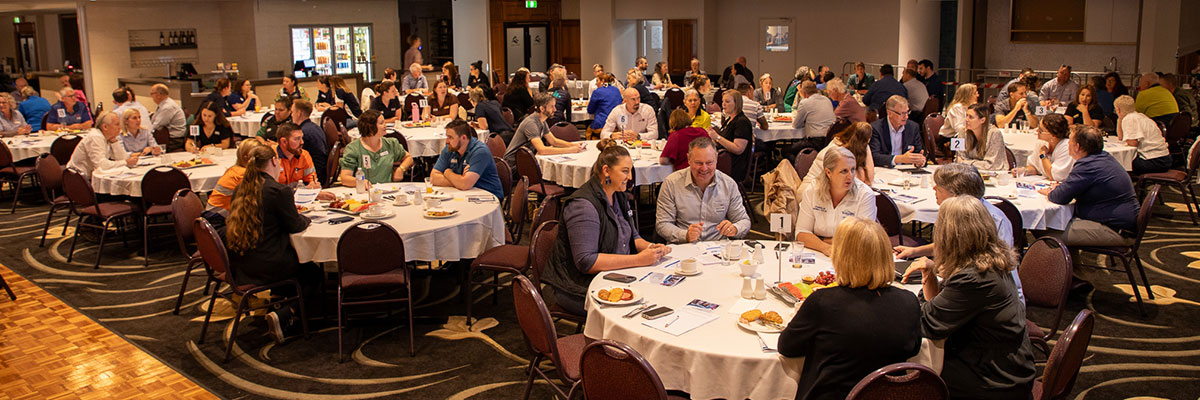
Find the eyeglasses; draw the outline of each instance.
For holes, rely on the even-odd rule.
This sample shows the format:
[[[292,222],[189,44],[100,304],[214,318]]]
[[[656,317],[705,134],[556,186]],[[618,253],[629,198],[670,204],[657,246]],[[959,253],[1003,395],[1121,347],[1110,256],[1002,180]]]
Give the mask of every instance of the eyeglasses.
[[[907,116],[909,112],[908,110],[902,111],[887,109],[887,111],[894,113],[898,115],[902,115]]]

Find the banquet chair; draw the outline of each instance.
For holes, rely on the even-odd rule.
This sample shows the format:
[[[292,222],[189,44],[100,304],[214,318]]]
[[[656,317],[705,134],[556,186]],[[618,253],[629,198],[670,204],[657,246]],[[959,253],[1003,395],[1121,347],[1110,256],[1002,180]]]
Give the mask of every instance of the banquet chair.
[[[503,158],[506,152],[507,148],[503,138],[497,133],[492,133],[487,141],[488,148],[494,157],[498,157]]]
[[[234,279],[235,267],[229,262],[227,250],[219,234],[204,218],[196,218],[193,222],[193,230],[198,250],[210,274],[218,279],[216,284],[212,289],[212,293],[200,334],[198,343],[203,345],[216,298],[220,296],[220,285],[225,282],[230,288],[231,295],[241,296],[236,305],[233,324],[224,355],[223,362],[228,362],[243,314],[248,316],[255,309],[269,309],[278,304],[297,302],[300,310],[303,333],[307,338],[308,332],[307,317],[300,283],[294,278],[285,279],[280,281],[261,285],[251,284],[237,284]],[[251,305],[250,301],[258,293],[272,290],[284,286],[293,286],[296,296],[276,298],[262,305]]]
[[[348,119],[349,119],[349,115],[344,107],[330,107],[323,112],[321,116],[321,125],[324,126],[326,120],[332,120],[337,128],[341,128],[345,126]]]
[[[832,137],[846,129],[850,127],[854,123],[846,117],[840,117],[835,120],[833,124],[827,132],[827,137]]]
[[[489,286],[493,288],[492,299],[496,305],[499,288],[506,285],[500,283],[499,273],[509,273],[523,275],[530,272],[531,261],[535,255],[535,251],[540,251],[547,254],[551,251],[551,247],[537,248],[533,244],[537,241],[536,234],[536,228],[547,221],[554,221],[557,215],[552,208],[543,207],[539,209],[533,220],[535,228],[531,228],[531,240],[530,245],[519,245],[525,218],[525,201],[512,201],[510,205],[510,215],[513,220],[510,226],[515,227],[516,233],[511,234],[513,240],[508,241],[505,245],[493,247],[482,253],[470,264],[467,277],[463,281],[463,290],[467,307],[468,326],[474,322],[471,318],[474,301],[472,297],[473,286]],[[472,284],[470,278],[472,273],[479,270],[492,272],[492,283],[484,282]],[[525,180],[517,184],[514,194],[519,195],[524,193]],[[552,198],[557,199],[557,195]]]
[[[509,202],[513,188],[513,179],[511,167],[509,165],[502,157],[493,157],[493,161],[496,167],[497,173],[503,189],[503,198],[499,199],[503,208]]]
[[[420,100],[424,98],[424,96],[418,93],[414,92],[407,95],[403,97],[402,119],[411,120],[412,116],[411,108],[415,104],[419,105]],[[418,111],[423,113],[423,110]]]
[[[340,171],[340,160],[342,157],[344,149],[339,143],[335,143],[333,147],[330,150],[326,163],[326,182],[324,182],[324,187],[329,188],[337,185],[339,181]]]
[[[576,389],[582,392],[584,398],[591,400],[642,399],[669,400],[663,383],[656,371],[642,355],[624,343],[610,340],[598,340],[585,346],[580,357],[580,364],[579,368],[581,380]]]
[[[45,240],[48,233],[48,229],[55,213],[60,208],[65,208],[68,213],[64,222],[62,235],[66,234],[73,211],[70,200],[65,194],[60,194],[62,190],[63,169],[54,156],[50,154],[43,154],[35,161],[35,168],[44,199],[50,206],[39,247],[44,247]]]
[[[1192,118],[1191,114],[1185,111],[1181,111],[1174,116],[1166,128],[1164,135],[1164,139],[1173,150],[1178,149],[1185,145],[1189,136]]]
[[[501,112],[503,118],[507,124],[515,129],[517,126],[515,121],[515,117],[513,111],[507,107],[502,107]]]
[[[144,265],[149,266],[149,246],[150,240],[149,231],[151,227],[174,226],[173,217],[173,210],[171,206],[175,193],[182,189],[191,190],[189,177],[182,171],[172,166],[160,166],[147,171],[144,175],[140,184],[142,194],[141,201],[142,216]],[[153,223],[149,221],[155,217],[168,217],[173,221]]]
[[[898,207],[890,197],[883,193],[876,193],[875,200],[877,211],[877,221],[885,230],[890,239],[892,246],[906,246],[913,247],[926,244],[918,238],[910,237],[906,237],[903,233],[903,226]]]
[[[953,161],[953,154],[946,153],[947,148],[938,145],[938,138],[945,121],[945,117],[938,113],[934,113],[927,116],[924,121],[924,144],[928,154],[928,160],[934,164],[945,164]]]
[[[795,170],[802,180],[807,174],[815,160],[818,153],[817,149],[809,148],[805,148],[797,154],[793,162]]]
[[[539,375],[555,391],[557,396],[570,399],[569,394],[574,390],[580,379],[580,356],[588,341],[581,333],[559,338],[551,316],[537,288],[529,279],[522,275],[518,275],[513,279],[514,305],[523,336],[529,350],[533,355],[526,369],[527,377],[523,399],[529,399],[533,382]],[[549,360],[557,371],[557,375],[567,388],[567,390],[557,384],[539,365],[545,360]]]
[[[1085,308],[1079,312],[1070,325],[1064,330],[1062,335],[1054,346],[1044,369],[1043,375],[1033,381],[1032,398],[1036,400],[1052,400],[1065,399],[1072,389],[1085,356],[1093,331],[1095,320],[1091,310]]]
[[[1135,237],[1118,246],[1103,247],[1099,246],[1079,246],[1071,247],[1070,250],[1108,255],[1110,260],[1116,258],[1121,260],[1138,304],[1140,313],[1145,316],[1144,305],[1133,272],[1132,266],[1136,266],[1140,274],[1149,299],[1154,299],[1154,295],[1145,273],[1138,251],[1148,224],[1152,216],[1152,209],[1157,200],[1161,185],[1155,184],[1148,191],[1142,203],[1137,217]],[[1121,271],[1120,269],[1098,266],[1093,267],[1114,271]]]
[[[173,225],[178,245],[182,254],[188,257],[185,272],[173,314],[177,316],[182,305],[183,297],[188,286],[189,277],[193,276],[192,271],[197,265],[204,264],[198,249],[194,252],[189,250],[189,244],[195,245],[194,220],[202,216],[205,206],[197,195],[189,189],[180,189],[173,195],[170,206],[173,216]],[[194,275],[198,277],[206,277],[203,294],[207,296],[210,284],[219,280],[206,267],[204,275]]]
[[[866,122],[871,123],[879,119],[879,115],[877,111],[873,109],[868,109],[866,113]]]
[[[543,198],[550,195],[561,195],[566,191],[563,187],[556,184],[544,182],[542,178],[542,172],[540,167],[533,154],[526,149],[522,148],[517,150],[516,156],[517,170],[519,175],[529,179],[530,190]]]
[[[65,135],[57,138],[51,143],[50,152],[58,161],[61,166],[65,166],[69,161],[73,153],[75,148],[81,141],[82,137],[78,135]]]
[[[48,131],[47,127],[48,119],[48,118],[50,114],[51,113],[47,112],[42,116],[41,123],[41,125],[40,125],[43,131]]]
[[[1016,158],[1014,154],[1011,149],[1006,146],[1004,149],[1006,158],[1007,168],[1009,170],[1016,168]]]
[[[3,141],[0,141],[0,188],[6,181],[14,190],[12,208],[10,213],[15,213],[15,211],[20,194],[20,190],[26,178],[29,178],[30,185],[36,185],[37,183],[35,166],[18,166],[13,158],[11,151]]]
[[[408,318],[410,335],[410,356],[415,356],[415,343],[411,275],[405,256],[403,240],[395,229],[388,225],[376,222],[363,221],[349,227],[340,237],[337,244],[338,286],[338,348],[339,362],[344,361],[343,334],[346,319],[344,310],[346,305],[369,305],[399,303],[407,303]],[[403,287],[405,295],[400,297],[382,298],[376,296],[379,290],[387,288],[395,289]],[[346,302],[347,293],[364,290],[369,297]]]
[[[581,139],[578,128],[577,128],[572,124],[565,121],[561,121],[550,127],[550,131],[554,136],[555,138],[569,142],[576,142]]]
[[[331,149],[333,145],[339,144],[346,145],[341,142],[341,134],[335,122],[329,119],[324,119],[321,125],[323,131],[325,135],[326,145],[327,150]]]
[[[63,184],[64,190],[72,205],[75,214],[79,216],[67,260],[68,264],[73,258],[81,227],[85,226],[92,228],[100,229],[100,235],[94,269],[98,269],[103,253],[104,244],[110,222],[117,220],[119,230],[124,231],[124,223],[122,218],[134,216],[139,210],[136,205],[123,201],[112,201],[100,203],[89,181],[78,172],[72,169],[67,169],[63,174]],[[90,216],[103,220],[103,224],[99,225],[85,220]]]
[[[1184,202],[1192,219],[1194,225],[1198,224],[1196,213],[1200,213],[1200,203],[1197,199],[1193,185],[1200,163],[1200,145],[1191,147],[1184,171],[1173,169],[1166,172],[1141,174],[1137,179],[1137,186],[1141,188],[1148,184],[1154,184],[1171,185],[1177,187],[1184,198]]]
[[[1032,345],[1044,353],[1049,354],[1048,340],[1057,333],[1072,282],[1072,260],[1066,246],[1058,239],[1047,236],[1038,239],[1027,251],[1021,261],[1018,270],[1027,307],[1032,306],[1057,309],[1051,328],[1048,332],[1032,321],[1026,319],[1026,329]]]
[[[984,199],[988,201],[1002,211],[1010,222],[1012,229],[1012,245],[1018,254],[1023,254],[1027,246],[1027,240],[1023,223],[1023,218],[1018,208],[1011,201],[999,196],[985,196]]]
[[[857,383],[846,398],[848,400],[874,400],[911,399],[936,400],[948,398],[948,390],[944,382],[937,373],[924,365],[913,363],[896,363],[881,368],[869,374]],[[896,375],[901,372],[905,374]]]
[[[460,106],[460,109],[468,110],[473,109],[474,105],[470,100],[469,94],[465,91],[460,91],[456,97],[457,101]]]
[[[155,139],[156,144],[164,146],[168,144],[170,140],[169,133],[169,129],[165,126],[153,131],[152,134]]]

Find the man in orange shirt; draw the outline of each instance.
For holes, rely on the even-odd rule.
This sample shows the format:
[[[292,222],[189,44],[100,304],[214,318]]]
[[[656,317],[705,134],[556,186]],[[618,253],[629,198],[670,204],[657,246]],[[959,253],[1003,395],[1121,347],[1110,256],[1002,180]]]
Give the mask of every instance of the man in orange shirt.
[[[297,187],[302,183],[309,188],[320,188],[322,184],[318,181],[315,167],[312,159],[308,152],[303,149],[304,142],[303,132],[297,125],[290,123],[280,124],[276,131],[278,142],[276,149],[282,170],[278,177],[277,181],[281,184]]]

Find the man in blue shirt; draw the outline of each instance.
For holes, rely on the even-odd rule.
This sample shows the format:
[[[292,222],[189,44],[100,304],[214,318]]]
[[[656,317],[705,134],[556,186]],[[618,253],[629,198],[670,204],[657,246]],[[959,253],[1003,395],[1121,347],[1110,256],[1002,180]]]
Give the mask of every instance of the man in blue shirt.
[[[313,109],[312,103],[303,99],[295,99],[292,104],[291,112],[292,122],[298,125],[303,133],[303,149],[308,152],[311,157],[317,173],[319,182],[327,182],[327,165],[329,149],[324,130],[311,120],[310,116]]]
[[[76,98],[75,90],[69,87],[65,87],[59,91],[60,101],[52,106],[49,112],[46,125],[44,130],[56,130],[60,128],[75,130],[84,130],[92,128],[93,122],[90,111],[82,104]]]
[[[884,103],[893,96],[897,95],[907,98],[908,94],[907,89],[898,81],[894,77],[894,72],[893,67],[889,64],[884,64],[880,69],[881,78],[874,82],[863,97],[862,100],[869,108],[875,110],[881,114],[883,113]]]
[[[460,190],[468,190],[474,188],[483,189],[495,195],[498,200],[504,198],[504,192],[492,154],[487,146],[475,138],[475,131],[465,121],[455,120],[446,125],[446,146],[440,154],[433,168],[431,179],[433,185],[454,187]]]
[[[1071,136],[1068,149],[1075,160],[1075,166],[1065,180],[1060,181],[1056,187],[1039,190],[1053,203],[1065,205],[1075,201],[1074,216],[1064,231],[1051,231],[1047,234],[1060,238],[1067,246],[1125,246],[1133,243],[1136,232],[1136,222],[1140,207],[1131,179],[1120,163],[1104,150],[1103,133],[1091,126],[1079,125]]]
[[[51,108],[50,103],[45,99],[39,96],[36,91],[31,87],[27,86],[21,89],[25,99],[21,101],[18,107],[18,111],[25,117],[33,132],[41,131],[43,129],[42,122],[42,118]]]

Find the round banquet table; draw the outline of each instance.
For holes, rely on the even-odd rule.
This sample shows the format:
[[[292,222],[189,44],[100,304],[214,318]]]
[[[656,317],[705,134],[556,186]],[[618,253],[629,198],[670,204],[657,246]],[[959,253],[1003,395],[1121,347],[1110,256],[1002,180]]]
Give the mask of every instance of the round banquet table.
[[[396,214],[392,217],[380,221],[397,230],[403,240],[406,261],[431,261],[435,260],[452,261],[474,258],[488,249],[504,243],[504,223],[499,202],[489,192],[479,189],[460,191],[454,188],[438,187],[438,191],[454,198],[443,201],[442,208],[459,210],[458,215],[441,219],[428,219],[423,216],[423,205],[396,206],[390,201],[384,200],[387,209]],[[345,230],[355,223],[362,221],[362,217],[355,217],[354,221],[333,225],[326,222],[315,222],[304,231],[290,236],[301,262],[336,262],[336,250],[338,239]],[[423,184],[407,182],[374,185],[379,188],[409,191],[423,190]],[[339,195],[348,194],[359,200],[367,200],[368,194],[354,194],[354,188],[339,187],[326,190]],[[327,211],[312,211],[305,214],[312,218],[344,215]],[[486,196],[491,201],[481,203],[469,202],[466,196]]]
[[[544,156],[540,155],[536,156],[542,172],[542,178],[566,187],[579,188],[590,178],[593,165],[599,154],[595,144],[599,141],[581,141],[586,147],[581,153]],[[658,160],[662,150],[642,149],[637,152],[638,158],[634,159],[635,179],[634,186],[659,183],[675,170],[672,165],[661,165]],[[630,149],[631,155],[635,151]]]
[[[793,128],[790,120],[784,122],[771,119],[768,125],[768,129],[761,129],[755,122],[754,133],[755,137],[766,142],[782,140],[797,139],[801,139],[805,137],[803,128],[799,129]]]
[[[146,172],[156,167],[184,160],[189,160],[196,157],[193,153],[181,152],[176,152],[157,157],[143,157],[135,168],[130,168],[123,166],[94,172],[92,176],[92,184],[95,192],[136,197],[141,197],[141,181]],[[215,188],[219,179],[227,169],[236,163],[236,149],[226,149],[216,156],[204,156],[215,162],[215,164],[185,169],[183,171],[188,177],[193,191],[200,192],[208,192]]]
[[[227,118],[234,133],[246,137],[255,137],[261,126],[262,119],[268,112],[248,112],[240,116]],[[317,124],[320,124],[320,118],[324,112],[318,111],[313,111],[309,118],[312,121]]]
[[[34,158],[44,153],[48,153],[53,142],[59,137],[52,132],[43,131],[36,134],[16,136],[5,138],[4,142],[12,154],[13,161],[17,161]],[[65,162],[69,160],[58,160],[61,162]]]
[[[672,245],[672,253],[659,265],[621,270],[616,272],[641,278],[652,272],[671,273],[673,260],[695,257],[700,265],[701,274],[687,278],[674,287],[662,286],[648,278],[627,285],[636,293],[640,292],[646,302],[673,308],[678,315],[692,299],[698,299],[721,305],[711,313],[717,318],[678,336],[644,325],[642,317],[622,318],[632,307],[601,306],[589,294],[619,284],[598,277],[592,280],[586,305],[588,312],[584,334],[590,339],[608,339],[623,342],[642,354],[658,373],[667,389],[685,391],[694,399],[724,398],[733,399],[793,399],[795,395],[804,359],[783,357],[773,351],[764,351],[759,335],[739,327],[737,321],[741,312],[754,308],[777,311],[788,321],[795,311],[769,293],[762,301],[742,300],[739,294],[742,282],[737,265],[724,265],[712,254],[720,242],[703,242],[694,244]],[[920,352],[910,360],[930,367],[940,372],[944,356],[944,341],[923,340]],[[833,271],[830,259],[816,252],[816,262],[797,269],[789,265],[782,266],[783,280],[790,282],[800,281],[803,275],[815,275],[820,271]],[[779,272],[775,251],[767,250],[757,272],[769,284],[777,280]],[[921,285],[902,285],[916,294]],[[760,241],[770,250],[776,242]],[[686,310],[681,312],[706,313],[702,311]],[[669,321],[675,316],[667,316],[662,319]]]
[[[445,145],[446,138],[444,124],[427,127],[414,127],[410,128],[401,126],[400,130],[396,130],[390,123],[387,129],[389,133],[398,131],[404,136],[407,142],[407,146],[405,150],[414,157],[435,157],[440,155]],[[360,138],[359,132],[357,128],[353,128],[347,131],[347,135],[353,139]],[[477,138],[486,141],[488,131],[476,129]]]
[[[587,112],[588,100],[584,99],[577,99],[572,101],[571,121],[582,121],[594,119],[594,115]]]
[[[1006,128],[1002,130],[1004,141],[1006,145],[1014,154],[1017,166],[1025,166],[1028,156],[1036,152],[1041,142],[1033,131],[1021,131]],[[1104,150],[1110,154],[1128,171],[1132,171],[1132,161],[1137,157],[1137,149],[1118,141],[1115,136],[1110,136],[1105,139]]]
[[[1007,185],[986,186],[985,195],[1007,197],[1014,193],[1018,194],[1017,198],[1008,198],[1020,211],[1025,229],[1038,230],[1052,229],[1064,230],[1073,216],[1073,204],[1061,205],[1050,202],[1045,196],[1033,190],[1023,189],[1018,190],[1015,184],[1019,181],[1033,184],[1050,183],[1041,176],[1028,176],[1019,179],[1011,178]],[[900,170],[876,167],[874,188],[894,191],[888,194],[897,205],[903,222],[916,221],[931,223],[936,223],[938,207],[933,188],[932,174],[926,174],[929,188],[920,188],[920,176],[914,174],[910,179],[910,189],[905,190],[902,185],[906,173]],[[924,168],[931,172],[935,171],[937,166],[929,165]]]

